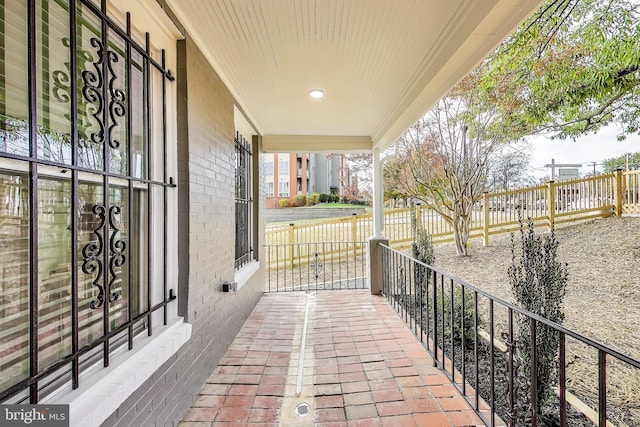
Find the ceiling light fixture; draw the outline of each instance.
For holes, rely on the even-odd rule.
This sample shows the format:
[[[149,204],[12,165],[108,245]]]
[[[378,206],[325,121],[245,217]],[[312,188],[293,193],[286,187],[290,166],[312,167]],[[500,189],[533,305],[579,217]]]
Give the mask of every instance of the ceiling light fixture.
[[[324,92],[322,90],[318,89],[314,89],[309,92],[309,94],[310,96],[315,99],[319,99],[323,97],[324,96]]]

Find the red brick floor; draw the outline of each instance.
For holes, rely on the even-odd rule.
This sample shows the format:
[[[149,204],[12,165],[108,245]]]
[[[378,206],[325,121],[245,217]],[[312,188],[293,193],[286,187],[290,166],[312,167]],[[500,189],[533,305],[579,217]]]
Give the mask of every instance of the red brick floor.
[[[337,291],[316,294],[296,293],[266,294],[260,301],[180,424],[181,427],[238,426],[419,426],[484,426],[482,422],[443,373],[433,366],[432,359],[384,298],[370,295],[367,291]],[[300,403],[308,405],[308,414],[301,416],[296,409]],[[304,334],[305,312],[307,316],[307,328]],[[306,344],[301,353],[303,336]],[[299,363],[304,354],[302,369]]]

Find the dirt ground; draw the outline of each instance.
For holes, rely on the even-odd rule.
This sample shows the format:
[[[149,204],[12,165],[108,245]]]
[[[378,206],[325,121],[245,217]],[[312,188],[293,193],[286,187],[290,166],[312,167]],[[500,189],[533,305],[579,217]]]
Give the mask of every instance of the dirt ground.
[[[565,317],[564,325],[575,332],[605,344],[620,352],[640,360],[640,218],[626,217],[593,220],[585,223],[556,227],[556,233],[559,243],[558,253],[560,261],[568,263],[569,277],[564,305]],[[514,303],[507,275],[507,269],[511,262],[511,235],[505,234],[490,237],[489,247],[483,247],[480,240],[470,240],[469,257],[456,257],[454,244],[440,244],[435,246],[436,266],[492,294]],[[640,370],[622,366],[608,357],[607,383],[610,418],[617,426],[640,425]],[[568,386],[571,391],[593,407],[597,407],[597,353],[575,342],[568,341]],[[541,227],[537,232],[547,232]]]

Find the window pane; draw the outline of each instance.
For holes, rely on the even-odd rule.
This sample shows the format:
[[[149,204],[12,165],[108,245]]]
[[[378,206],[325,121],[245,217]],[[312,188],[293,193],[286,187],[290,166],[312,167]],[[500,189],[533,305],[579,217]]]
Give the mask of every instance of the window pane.
[[[4,389],[28,377],[29,373],[29,241],[28,180],[26,175],[0,171],[0,332],[0,388]]]
[[[71,186],[69,180],[38,179],[38,273],[39,295],[38,313],[39,369],[46,368],[71,352],[71,273],[70,214]]]
[[[137,51],[133,51],[132,56],[131,79],[131,120],[132,134],[131,138],[132,148],[132,168],[130,172],[131,175],[138,178],[146,178],[147,174],[147,146],[145,136],[145,125],[146,121],[144,113],[144,99],[142,61],[142,57]]]
[[[130,253],[129,241],[128,237],[130,234],[128,221],[129,211],[128,189],[124,187],[110,186],[109,211],[107,224],[108,230],[108,252],[109,262],[107,272],[108,289],[113,300],[109,305],[110,325],[112,330],[128,321],[128,311],[129,297],[128,290],[130,257],[136,255]]]
[[[95,181],[79,183],[79,195],[78,208],[79,212],[78,237],[78,271],[79,283],[78,287],[79,339],[80,346],[89,344],[103,335],[103,328],[102,324],[103,310],[99,308],[92,308],[98,306],[99,302],[98,296],[100,287],[104,286],[104,261],[103,254],[105,242],[104,237],[104,213],[98,208],[103,205],[104,195],[101,177],[95,176]]]
[[[148,307],[147,301],[148,291],[148,232],[147,234],[149,213],[147,205],[147,193],[146,188],[135,188],[133,196],[133,208],[132,223],[130,229],[130,267],[132,270],[132,294],[130,298],[132,307],[132,314],[134,317],[146,310]]]
[[[13,1],[0,3],[0,23],[2,27],[0,33],[0,151],[29,156],[28,128],[26,119],[28,115],[27,78],[27,56],[26,3]]]
[[[96,170],[103,170],[103,151],[105,131],[104,118],[102,112],[104,102],[100,86],[103,78],[98,53],[101,49],[101,26],[97,17],[90,13],[85,13],[85,8],[78,1],[77,41],[78,49],[77,54],[78,102],[78,162],[80,166]]]
[[[109,136],[108,140],[109,162],[109,171],[113,173],[124,174],[128,174],[128,145],[126,115],[126,60],[125,42],[111,31],[109,38],[109,57],[108,70],[109,91],[107,109],[107,125]]]
[[[37,59],[41,65],[40,72],[37,76],[38,98],[38,158],[69,164],[71,163],[70,126],[70,74],[69,49],[70,43],[68,5],[64,10],[57,2],[42,0],[38,11],[37,30]]]

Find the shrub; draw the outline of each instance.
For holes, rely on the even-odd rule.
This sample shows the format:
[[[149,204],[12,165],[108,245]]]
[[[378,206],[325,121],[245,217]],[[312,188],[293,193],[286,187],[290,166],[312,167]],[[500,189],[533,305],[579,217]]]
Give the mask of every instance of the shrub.
[[[559,324],[564,320],[562,305],[565,294],[568,275],[566,264],[560,263],[557,259],[558,242],[552,226],[551,233],[543,238],[535,235],[533,222],[529,219],[526,230],[522,219],[520,219],[520,251],[516,250],[516,245],[513,233],[511,238],[512,262],[508,269],[508,277],[516,300],[523,308]],[[538,323],[536,327],[537,369],[537,397],[540,409],[553,395],[555,382],[557,378],[557,353],[559,337],[556,331]],[[521,316],[518,320],[519,333],[517,343],[517,348],[522,371],[518,374],[524,376],[523,381],[530,377],[531,369],[531,346],[530,324],[528,318]],[[519,395],[522,400],[528,397]]]
[[[412,217],[412,228],[414,231],[414,241],[412,244],[412,254],[415,259],[427,265],[433,265],[435,261],[435,256],[431,237],[427,230],[420,226],[417,226],[414,215]],[[416,294],[422,295],[422,300],[419,304],[424,305],[427,292],[426,289],[430,282],[431,277],[430,270],[424,266],[417,264],[414,273],[414,281],[416,288]]]
[[[321,195],[320,193],[319,202],[322,203],[326,203],[328,199],[328,195],[324,193],[322,193]]]
[[[300,207],[305,205],[307,200],[307,198],[305,195],[299,194],[295,196],[294,195],[292,205],[295,207]]]
[[[278,202],[278,206],[281,208],[289,207],[290,206],[290,202],[289,199],[280,199]]]
[[[312,205],[316,205],[319,202],[320,198],[320,194],[316,192],[312,192],[307,199],[307,205],[312,206]]]

